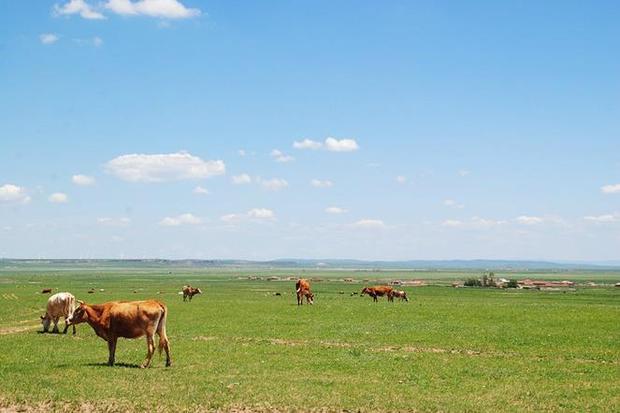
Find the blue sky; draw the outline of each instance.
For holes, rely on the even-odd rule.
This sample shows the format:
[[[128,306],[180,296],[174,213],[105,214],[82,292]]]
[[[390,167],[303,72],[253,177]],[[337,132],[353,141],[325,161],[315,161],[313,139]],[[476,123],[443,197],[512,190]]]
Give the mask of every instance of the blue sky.
[[[22,1],[0,0],[0,257],[35,258],[282,258],[439,259],[484,258],[617,261],[620,248],[620,53],[620,3],[611,1],[579,2],[444,2],[286,1],[250,2],[178,0],[88,0]]]

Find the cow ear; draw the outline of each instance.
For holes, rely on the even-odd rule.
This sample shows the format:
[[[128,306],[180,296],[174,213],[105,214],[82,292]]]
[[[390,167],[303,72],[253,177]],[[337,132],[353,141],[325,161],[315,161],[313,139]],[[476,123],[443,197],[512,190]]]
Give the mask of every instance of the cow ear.
[[[42,320],[46,318],[44,317],[46,316],[42,315],[40,317]]]
[[[77,303],[81,305],[82,305],[85,303],[81,300],[77,300]]]

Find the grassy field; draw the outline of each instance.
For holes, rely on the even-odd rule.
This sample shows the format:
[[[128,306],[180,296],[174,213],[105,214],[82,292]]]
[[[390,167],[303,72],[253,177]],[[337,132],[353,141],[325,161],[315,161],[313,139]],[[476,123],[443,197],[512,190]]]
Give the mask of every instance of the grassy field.
[[[363,287],[362,279],[385,278],[386,274],[339,272],[312,272],[304,275],[325,280],[313,283],[317,304],[297,308],[292,281],[247,280],[249,272],[188,270],[138,269],[112,269],[77,271],[48,269],[2,270],[0,279],[0,406],[11,409],[137,411],[255,410],[404,411],[619,411],[620,399],[620,287],[582,288],[564,293],[512,290],[457,289],[439,285],[408,289],[411,303],[388,303],[349,295]],[[80,299],[97,303],[111,300],[159,298],[169,306],[168,333],[172,347],[173,367],[165,369],[163,358],[155,357],[152,369],[137,369],[146,354],[145,340],[120,340],[116,356],[119,366],[106,368],[107,346],[87,325],[80,325],[76,337],[36,333],[47,297],[39,293],[44,286],[74,293]],[[468,278],[467,274],[402,273],[389,273],[392,278],[423,278],[444,281]],[[611,282],[620,281],[619,273],[556,275],[550,278]],[[186,282],[203,288],[206,293],[185,304],[177,293]],[[353,284],[339,281],[346,276],[361,280]],[[257,275],[274,274],[264,270]],[[93,287],[96,294],[86,294]]]

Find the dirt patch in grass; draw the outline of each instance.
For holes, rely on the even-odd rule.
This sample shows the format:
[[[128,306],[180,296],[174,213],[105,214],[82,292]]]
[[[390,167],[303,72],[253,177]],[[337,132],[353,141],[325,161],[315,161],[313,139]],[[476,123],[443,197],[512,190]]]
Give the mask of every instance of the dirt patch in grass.
[[[35,324],[37,325],[20,326],[6,327],[0,328],[0,336],[5,335],[12,334],[16,334],[28,331],[36,328],[41,325],[39,324]]]

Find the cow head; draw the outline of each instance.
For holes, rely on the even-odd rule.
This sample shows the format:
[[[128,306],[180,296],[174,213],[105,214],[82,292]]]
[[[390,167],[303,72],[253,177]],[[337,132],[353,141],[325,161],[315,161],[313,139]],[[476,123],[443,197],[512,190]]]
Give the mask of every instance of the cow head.
[[[194,291],[195,294],[202,294],[202,292],[200,288],[196,288]]]
[[[369,290],[366,286],[361,292],[360,296],[364,296],[365,294],[369,293]]]
[[[313,305],[314,301],[314,294],[312,292],[308,292],[306,296],[307,299],[309,304]]]
[[[42,326],[43,328],[43,332],[47,333],[49,331],[49,327],[51,322],[51,318],[46,311],[45,315],[41,315],[40,317]]]
[[[87,321],[88,317],[86,310],[86,304],[82,301],[78,300],[79,305],[67,319],[67,324],[72,325],[79,324]]]

